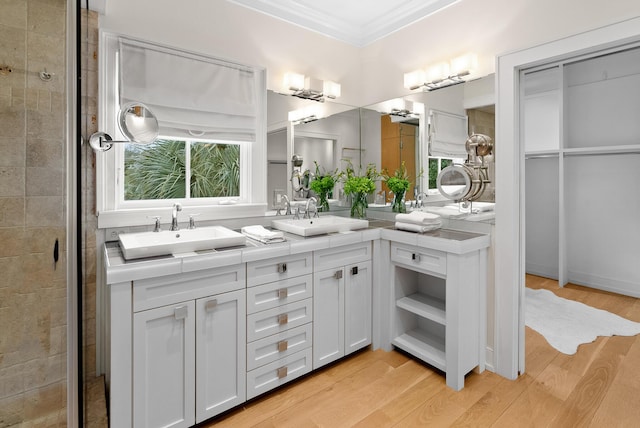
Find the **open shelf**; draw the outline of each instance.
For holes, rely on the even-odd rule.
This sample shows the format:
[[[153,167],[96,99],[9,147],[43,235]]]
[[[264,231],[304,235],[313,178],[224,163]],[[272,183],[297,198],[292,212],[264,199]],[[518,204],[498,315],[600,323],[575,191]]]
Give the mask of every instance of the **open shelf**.
[[[443,339],[424,331],[416,329],[407,332],[393,339],[392,344],[397,347],[413,355],[423,361],[443,371],[446,371],[445,345]]]
[[[415,293],[408,296],[401,298],[396,301],[396,306],[419,316],[433,321],[442,325],[446,325],[445,301],[419,293]]]

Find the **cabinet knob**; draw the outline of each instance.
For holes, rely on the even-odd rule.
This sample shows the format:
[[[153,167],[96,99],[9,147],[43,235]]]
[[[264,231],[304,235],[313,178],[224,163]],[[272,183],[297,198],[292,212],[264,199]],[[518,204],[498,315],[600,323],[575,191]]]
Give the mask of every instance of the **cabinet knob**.
[[[287,376],[288,372],[288,368],[285,366],[286,367],[281,367],[277,369],[277,375],[279,379],[281,379]]]
[[[282,314],[278,315],[278,323],[279,325],[283,325],[288,323],[288,314],[284,313],[286,314]]]
[[[283,299],[288,297],[288,289],[286,288],[280,288],[282,289],[278,289],[278,297],[279,299]]]
[[[278,342],[277,345],[278,352],[283,352],[287,350],[288,348],[288,341],[286,340],[282,340]]]
[[[188,307],[186,306],[182,306],[174,308],[174,316],[176,320],[178,320],[185,319],[188,315]]]
[[[278,273],[285,273],[287,270],[287,264],[285,263],[280,263],[277,265],[277,269]]]
[[[206,312],[210,312],[214,310],[217,306],[217,299],[213,299],[208,301],[205,303],[205,310]]]
[[[351,268],[351,274],[353,275],[357,275],[358,273],[358,268],[359,267],[355,266]]]
[[[343,278],[343,271],[341,270],[339,270],[334,273],[334,277],[335,279],[339,279]]]
[[[412,260],[419,262],[420,260],[420,254],[412,253]]]

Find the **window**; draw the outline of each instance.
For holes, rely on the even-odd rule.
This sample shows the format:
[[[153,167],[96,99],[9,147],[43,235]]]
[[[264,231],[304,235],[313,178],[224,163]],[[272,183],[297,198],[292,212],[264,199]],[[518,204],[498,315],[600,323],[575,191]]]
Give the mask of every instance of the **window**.
[[[441,170],[454,163],[461,163],[464,161],[461,159],[455,159],[435,157],[429,157],[428,162],[429,169],[428,170],[428,189],[431,190],[437,189],[436,179],[438,175]]]
[[[96,206],[99,228],[149,224],[151,216],[161,216],[166,223],[166,209],[180,201],[186,214],[199,214],[199,220],[246,217],[262,215],[266,208],[266,75],[265,69],[229,62],[212,57],[131,39],[101,31],[100,115],[98,128],[118,140],[124,139],[117,127],[117,113],[120,105],[133,100],[145,104],[158,119],[161,137],[150,145],[117,144],[109,151],[96,155]]]
[[[180,199],[240,197],[240,144],[217,142],[207,142],[192,140],[187,141],[163,138],[149,145],[142,146],[128,143],[125,148],[123,191],[124,201],[138,201],[160,199]]]

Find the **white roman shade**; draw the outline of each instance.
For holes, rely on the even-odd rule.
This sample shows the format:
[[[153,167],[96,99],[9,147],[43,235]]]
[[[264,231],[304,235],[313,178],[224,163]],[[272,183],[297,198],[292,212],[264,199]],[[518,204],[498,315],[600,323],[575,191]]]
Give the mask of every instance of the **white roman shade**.
[[[452,158],[467,158],[467,153],[465,147],[466,140],[468,139],[468,132],[467,117],[450,113],[434,110],[430,110],[429,115],[429,152],[430,156]]]
[[[160,126],[160,135],[176,137],[231,140],[236,141],[255,141],[257,124],[258,98],[256,93],[258,85],[258,73],[253,68],[125,38],[119,38],[119,105],[132,101],[144,103],[156,116]]]

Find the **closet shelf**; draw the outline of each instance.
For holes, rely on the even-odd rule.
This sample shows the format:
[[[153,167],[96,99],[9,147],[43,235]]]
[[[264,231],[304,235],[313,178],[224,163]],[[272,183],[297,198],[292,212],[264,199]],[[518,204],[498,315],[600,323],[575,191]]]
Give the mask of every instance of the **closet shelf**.
[[[617,154],[623,154],[636,153],[640,154],[640,144],[632,144],[630,145],[602,146],[589,147],[573,148],[567,148],[563,149],[564,156],[596,155]]]
[[[445,301],[419,293],[415,293],[408,296],[401,298],[396,301],[396,306],[419,316],[433,321],[442,325],[446,325]]]
[[[446,371],[445,345],[444,340],[428,332],[417,329],[407,332],[395,338],[392,342],[393,345],[398,347],[437,368],[443,371]]]

